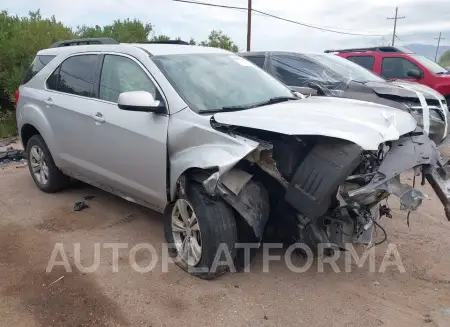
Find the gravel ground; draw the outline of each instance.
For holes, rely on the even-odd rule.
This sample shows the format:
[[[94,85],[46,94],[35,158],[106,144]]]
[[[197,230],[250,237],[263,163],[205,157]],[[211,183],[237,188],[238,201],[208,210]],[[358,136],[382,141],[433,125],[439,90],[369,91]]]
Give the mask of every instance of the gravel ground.
[[[100,267],[94,273],[83,273],[74,267],[73,272],[66,272],[60,265],[47,274],[45,270],[55,243],[62,243],[70,261],[74,262],[74,243],[81,243],[81,261],[85,267],[94,263],[94,243],[129,243],[128,249],[139,243],[151,243],[161,257],[163,237],[163,223],[160,215],[97,189],[86,186],[79,186],[58,194],[46,194],[39,191],[32,181],[27,168],[11,164],[0,168],[0,326],[30,327],[71,326],[197,326],[284,326],[369,327],[378,326],[401,327],[450,327],[450,224],[445,218],[440,204],[428,186],[422,189],[432,198],[423,204],[419,211],[411,214],[411,225],[407,227],[405,213],[395,210],[399,205],[392,200],[388,201],[394,210],[394,219],[385,219],[382,224],[388,231],[388,241],[396,245],[406,271],[401,274],[395,266],[388,267],[384,273],[369,271],[369,266],[354,267],[351,272],[336,273],[327,265],[321,274],[315,268],[303,273],[294,273],[282,262],[272,262],[268,273],[263,272],[263,261],[260,252],[248,273],[229,273],[214,281],[204,281],[190,276],[171,264],[168,272],[163,273],[161,261],[148,273],[140,273],[130,268],[129,251],[121,249],[119,253],[117,272],[114,272],[111,248],[100,250]],[[87,202],[90,207],[80,212],[72,212],[73,203],[87,195],[96,196]],[[141,267],[150,263],[152,258],[148,251],[138,251],[135,258]],[[377,270],[384,256],[387,244],[376,247]],[[344,263],[340,259],[337,266],[344,270]]]

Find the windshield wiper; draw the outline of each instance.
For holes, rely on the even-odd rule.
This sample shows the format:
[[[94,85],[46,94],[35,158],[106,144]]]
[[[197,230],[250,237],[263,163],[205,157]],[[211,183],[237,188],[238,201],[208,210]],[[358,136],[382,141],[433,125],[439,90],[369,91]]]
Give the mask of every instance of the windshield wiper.
[[[257,103],[247,105],[225,106],[220,109],[213,109],[201,110],[200,113],[206,113],[227,112],[236,111],[249,109],[277,103],[284,102],[292,100],[299,100],[299,98],[292,96],[293,97],[287,96],[281,96],[279,97],[274,97],[269,99],[269,100]]]
[[[446,71],[442,71],[440,72],[435,73],[438,75],[446,75],[450,74],[450,72]]]

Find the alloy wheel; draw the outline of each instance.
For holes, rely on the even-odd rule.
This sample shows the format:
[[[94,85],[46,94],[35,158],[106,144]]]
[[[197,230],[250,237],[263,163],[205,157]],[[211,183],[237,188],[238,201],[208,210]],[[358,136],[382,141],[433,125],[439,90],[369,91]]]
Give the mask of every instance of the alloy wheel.
[[[202,245],[200,229],[197,217],[191,204],[186,199],[178,199],[175,204],[172,211],[171,221],[172,233],[175,246],[178,253],[182,260],[192,267],[197,265],[201,259],[202,251]]]
[[[47,164],[46,157],[42,149],[38,145],[33,145],[30,151],[30,163],[32,171],[37,182],[42,185],[47,185],[49,178],[49,169]]]

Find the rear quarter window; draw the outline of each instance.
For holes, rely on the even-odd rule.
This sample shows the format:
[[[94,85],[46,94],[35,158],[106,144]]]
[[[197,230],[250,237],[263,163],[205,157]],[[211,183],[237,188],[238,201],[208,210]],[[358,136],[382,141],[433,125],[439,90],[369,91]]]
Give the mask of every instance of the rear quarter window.
[[[369,70],[373,70],[374,63],[374,59],[375,60],[373,56],[349,56],[345,58]]]
[[[245,56],[244,58],[250,61],[261,68],[264,68],[265,58],[265,56]]]
[[[40,71],[56,56],[52,55],[37,55],[32,62],[29,67],[22,80],[22,84],[26,84],[28,82]]]

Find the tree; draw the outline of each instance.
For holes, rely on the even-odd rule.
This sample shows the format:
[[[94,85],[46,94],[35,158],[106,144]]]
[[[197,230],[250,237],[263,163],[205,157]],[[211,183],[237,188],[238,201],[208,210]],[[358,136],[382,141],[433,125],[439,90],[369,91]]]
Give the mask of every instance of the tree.
[[[208,37],[208,40],[204,41],[201,42],[200,45],[213,47],[225,49],[234,52],[238,52],[239,50],[238,46],[233,42],[229,36],[225,35],[222,31],[218,30],[212,30]]]
[[[441,66],[446,67],[450,66],[450,50],[448,50],[443,54],[442,54],[440,58],[439,63]]]
[[[81,38],[96,37],[109,37],[114,39],[118,41],[118,42],[129,43],[146,41],[149,39],[149,35],[152,31],[153,27],[150,23],[145,24],[141,21],[136,19],[130,20],[131,19],[119,20],[114,20],[113,24],[102,27],[98,25],[94,27],[90,27],[85,25],[79,27],[75,33],[77,37]]]
[[[166,35],[156,35],[158,36],[154,36],[152,39],[152,41],[165,41],[170,40],[170,37]]]
[[[5,107],[10,105],[13,100],[13,94],[19,85],[22,75],[37,52],[38,51],[49,46],[54,42],[59,40],[70,39],[74,37],[72,30],[56,20],[54,16],[48,19],[43,19],[39,10],[29,13],[27,17],[12,16],[6,11],[0,11],[0,107]]]

